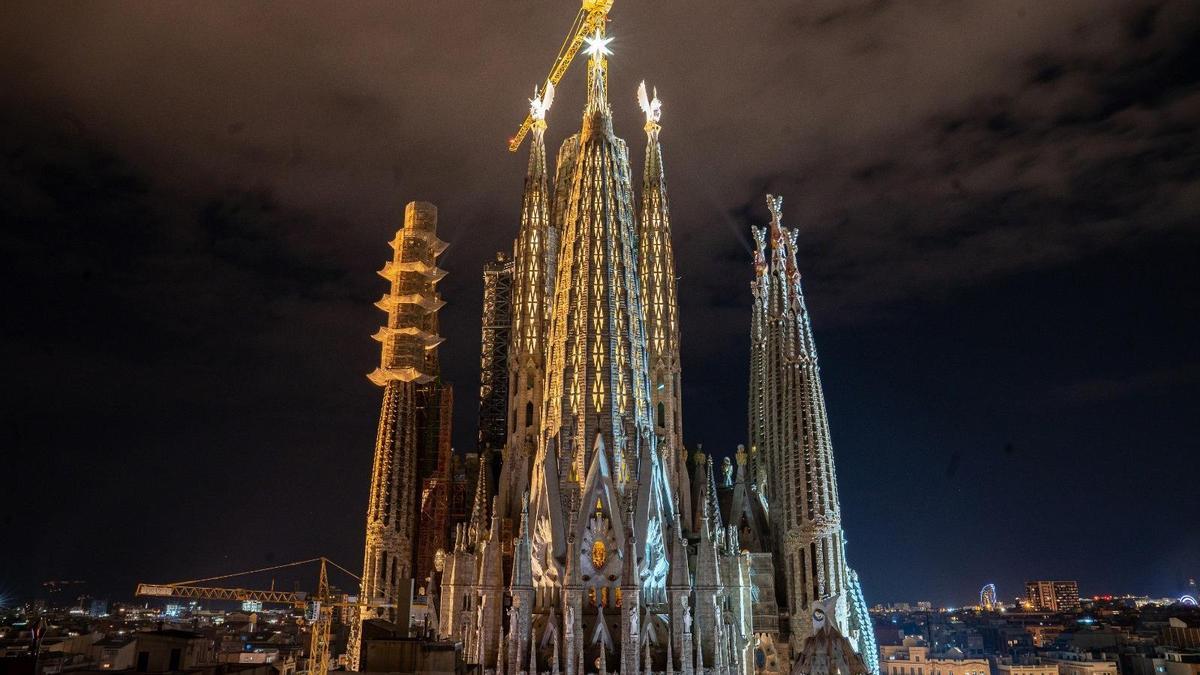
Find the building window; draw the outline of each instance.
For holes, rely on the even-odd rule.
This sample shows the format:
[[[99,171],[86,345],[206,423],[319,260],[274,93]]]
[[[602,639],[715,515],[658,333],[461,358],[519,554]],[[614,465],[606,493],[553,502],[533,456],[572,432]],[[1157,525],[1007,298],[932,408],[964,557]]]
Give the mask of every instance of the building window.
[[[660,401],[657,407],[657,427],[665,427],[665,407],[664,403]]]
[[[525,427],[528,428],[532,426],[533,420],[533,404],[531,401],[526,403],[525,412]]]

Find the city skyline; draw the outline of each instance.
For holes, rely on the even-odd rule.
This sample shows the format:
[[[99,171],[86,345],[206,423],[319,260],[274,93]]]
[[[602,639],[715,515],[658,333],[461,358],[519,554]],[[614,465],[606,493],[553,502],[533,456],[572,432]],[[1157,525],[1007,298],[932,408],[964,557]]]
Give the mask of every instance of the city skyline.
[[[1199,366],[1190,347],[1200,335],[1189,263],[1200,252],[1194,131],[1200,13],[1185,3],[1113,2],[1101,13],[1026,5],[946,16],[867,5],[847,14],[826,7],[758,9],[717,33],[675,9],[620,7],[614,15],[613,109],[619,125],[636,130],[635,84],[651,75],[673,116],[663,142],[671,179],[682,337],[684,441],[720,458],[744,442],[752,226],[769,222],[761,192],[786,196],[821,356],[848,540],[871,605],[916,598],[963,605],[985,582],[997,582],[1002,600],[1031,579],[1078,579],[1085,595],[1140,590],[1165,597],[1200,572],[1196,524],[1175,516],[1200,511],[1192,465]],[[6,413],[6,445],[14,451],[13,501],[1,521],[22,550],[0,563],[0,591],[31,598],[48,578],[88,578],[118,598],[138,580],[193,577],[317,555],[352,564],[358,559],[379,392],[361,377],[372,366],[379,251],[401,223],[401,203],[420,198],[439,205],[443,253],[442,371],[457,389],[453,436],[458,452],[475,450],[482,264],[507,247],[519,221],[521,158],[502,147],[562,17],[550,6],[516,17],[489,7],[462,24],[435,10],[405,10],[367,46],[419,50],[430,26],[449,26],[504,55],[476,72],[442,52],[428,69],[397,67],[379,76],[375,55],[340,42],[332,71],[267,81],[293,66],[266,60],[235,26],[240,11],[181,7],[141,17],[80,5],[76,19],[50,33],[8,36],[7,62],[35,65],[36,78],[5,65],[4,180],[15,196],[0,213],[18,226],[8,240],[20,255],[5,273],[22,325],[4,334],[5,360],[18,385]],[[947,25],[1001,50],[997,63],[950,40],[929,48],[968,58],[966,79],[881,26],[902,20],[923,36]],[[799,35],[829,51],[781,51],[796,67],[773,63],[771,48],[734,63],[714,63],[673,31],[704,35],[726,50],[755,35],[780,48]],[[165,40],[97,44],[84,19],[107,18],[134,39],[192,20],[182,44],[235,45],[209,63]],[[283,52],[310,64],[320,11],[294,18],[297,35],[270,37]],[[985,40],[984,20],[1006,22],[1024,38],[1011,46]],[[888,73],[909,86],[891,109],[899,120],[879,114]],[[105,95],[128,72],[158,98]],[[250,103],[206,104],[198,92],[227,89]],[[338,17],[362,31],[385,5]],[[579,74],[564,81],[559,100],[583,101]],[[955,93],[920,87],[916,74],[933,72]],[[783,136],[800,161],[763,141],[767,131]],[[772,63],[770,77],[737,82],[756,63]],[[36,22],[38,10],[23,7],[6,27]],[[154,53],[169,57],[160,66],[129,66]],[[888,54],[916,58],[921,66],[888,65]],[[792,33],[758,23],[784,14]],[[1054,46],[1064,34],[1081,35],[1071,48]],[[82,61],[89,46],[113,57]],[[83,307],[64,300],[86,288]]]

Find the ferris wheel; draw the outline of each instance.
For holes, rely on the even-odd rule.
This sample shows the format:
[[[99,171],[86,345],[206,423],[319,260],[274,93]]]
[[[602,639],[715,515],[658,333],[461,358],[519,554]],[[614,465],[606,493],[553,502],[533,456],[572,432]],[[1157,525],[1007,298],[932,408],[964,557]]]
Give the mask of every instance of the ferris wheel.
[[[980,602],[981,608],[987,611],[993,610],[998,608],[998,597],[996,587],[994,583],[988,583],[980,590]]]

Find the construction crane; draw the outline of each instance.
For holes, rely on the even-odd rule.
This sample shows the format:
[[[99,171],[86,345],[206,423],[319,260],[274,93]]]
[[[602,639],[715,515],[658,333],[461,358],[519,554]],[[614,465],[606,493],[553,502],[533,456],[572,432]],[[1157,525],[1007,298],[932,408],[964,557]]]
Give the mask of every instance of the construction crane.
[[[253,570],[199,579],[161,584],[138,583],[135,595],[143,597],[236,601],[240,602],[255,601],[265,604],[291,605],[304,611],[304,621],[310,625],[309,671],[310,675],[327,675],[329,668],[330,637],[333,609],[359,606],[356,598],[343,594],[332,594],[329,589],[327,566],[331,565],[357,580],[360,578],[324,556]],[[319,562],[319,579],[315,595],[300,591],[259,590],[196,585],[219,580]]]
[[[542,86],[541,91],[545,91],[548,85],[557,86],[571,62],[578,52],[586,37],[598,32],[603,34],[607,16],[612,7],[614,0],[582,0],[582,5],[556,57],[549,74]],[[531,112],[525,118],[515,135],[509,141],[509,149],[512,153],[518,150],[534,121]]]

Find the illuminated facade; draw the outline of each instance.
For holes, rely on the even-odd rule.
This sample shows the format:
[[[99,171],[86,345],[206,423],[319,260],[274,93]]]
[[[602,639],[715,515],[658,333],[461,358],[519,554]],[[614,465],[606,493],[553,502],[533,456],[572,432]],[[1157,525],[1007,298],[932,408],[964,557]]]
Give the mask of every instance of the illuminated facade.
[[[1078,585],[1076,581],[1031,581],[1026,583],[1026,600],[1032,608],[1043,611],[1060,612],[1068,612],[1079,611],[1081,605],[1079,597]]]
[[[348,651],[352,667],[357,668],[363,620],[377,617],[406,625],[413,578],[427,573],[437,549],[445,547],[445,508],[441,497],[448,496],[450,407],[449,388],[440,383],[437,347],[442,340],[438,333],[437,312],[444,304],[435,286],[446,274],[436,266],[436,259],[447,245],[436,237],[437,207],[425,202],[411,202],[406,206],[404,224],[392,241],[393,257],[378,273],[390,282],[389,291],[375,305],[387,313],[387,323],[373,337],[382,344],[380,366],[367,376],[384,390],[375,448],[368,510],[360,602],[356,618],[352,620]],[[422,542],[417,542],[417,518],[422,520]]]
[[[859,654],[856,644],[840,632],[834,620],[836,598],[825,599],[814,601],[808,609],[812,634],[803,640],[788,672],[794,675],[870,675],[877,672],[864,657],[876,655]],[[909,675],[925,675],[913,670]]]
[[[965,658],[957,649],[945,654],[931,654],[930,649],[923,640],[912,637],[906,637],[901,645],[886,645],[881,648],[882,668],[882,675],[990,675],[989,660],[981,658]]]
[[[822,425],[814,445],[797,444],[796,424],[825,424],[810,335],[795,268],[794,244],[780,224],[777,203],[772,224],[772,261],[761,260],[753,326],[770,336],[755,347],[755,385],[787,392],[764,402],[750,431],[757,445],[720,464],[701,452],[689,454],[683,445],[678,304],[668,194],[660,139],[662,103],[642,85],[638,92],[647,134],[640,194],[635,194],[628,147],[614,132],[607,85],[607,40],[599,30],[588,42],[588,93],[581,129],[560,145],[553,170],[547,161],[545,116],[554,98],[553,84],[533,94],[528,130],[531,134],[520,221],[511,264],[511,330],[507,355],[507,417],[499,483],[493,492],[482,469],[470,518],[456,527],[442,573],[437,627],[442,638],[462,642],[466,659],[488,673],[787,673],[794,660],[808,658],[813,673],[876,674],[877,658],[865,602],[853,571],[844,564],[828,429]],[[767,484],[766,476],[778,463],[781,472],[800,470],[812,493]],[[807,551],[821,549],[814,568],[799,566],[797,535]],[[486,328],[489,291],[485,290],[485,366],[496,361]],[[830,608],[818,627],[810,617],[817,606]],[[767,405],[797,407],[786,420]],[[811,368],[798,375],[800,355],[813,359]],[[779,509],[768,508],[768,496],[777,496]]]
[[[443,570],[439,625],[443,637],[463,641],[467,660],[490,672],[682,672],[751,672],[749,564],[733,533],[722,526],[715,477],[706,465],[698,476],[700,516],[690,518],[692,490],[681,440],[677,306],[668,203],[659,140],[660,103],[642,96],[646,119],[646,163],[640,201],[635,196],[627,146],[614,132],[607,88],[606,37],[589,39],[588,95],[581,130],[560,146],[553,178],[545,155],[545,114],[554,94],[551,86],[531,100],[531,145],[513,266],[508,431],[498,493],[489,505],[487,492],[478,492],[472,518],[458,528]]]

